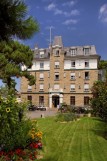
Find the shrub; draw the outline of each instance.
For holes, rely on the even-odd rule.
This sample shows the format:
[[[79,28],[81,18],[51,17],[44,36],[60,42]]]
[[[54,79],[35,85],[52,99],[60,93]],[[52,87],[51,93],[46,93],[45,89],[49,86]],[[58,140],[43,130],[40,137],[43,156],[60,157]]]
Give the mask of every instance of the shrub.
[[[74,113],[59,113],[61,114],[57,114],[56,119],[56,121],[62,121],[60,122],[67,121],[67,122],[70,121],[76,120],[77,117],[76,116]]]

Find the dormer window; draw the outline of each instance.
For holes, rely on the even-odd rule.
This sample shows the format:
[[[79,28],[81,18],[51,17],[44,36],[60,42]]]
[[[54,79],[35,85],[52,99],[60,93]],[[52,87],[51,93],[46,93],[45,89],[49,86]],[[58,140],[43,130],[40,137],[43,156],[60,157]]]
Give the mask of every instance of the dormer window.
[[[56,56],[59,56],[59,52],[60,53],[58,49],[57,48],[54,52],[55,57]]]
[[[90,51],[90,48],[84,48],[83,51],[84,51],[84,55],[89,55]]]
[[[77,52],[77,50],[76,49],[72,49],[70,50],[71,56],[75,56]]]
[[[40,51],[40,58],[43,58],[44,56],[44,51]]]

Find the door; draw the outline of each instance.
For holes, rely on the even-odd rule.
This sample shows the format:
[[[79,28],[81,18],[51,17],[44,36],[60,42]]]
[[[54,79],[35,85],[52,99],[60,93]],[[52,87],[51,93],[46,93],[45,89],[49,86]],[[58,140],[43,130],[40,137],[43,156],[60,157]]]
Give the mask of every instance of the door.
[[[56,109],[58,104],[59,106],[59,96],[55,96],[57,95],[53,96],[52,97],[52,101],[54,109],[55,107]]]

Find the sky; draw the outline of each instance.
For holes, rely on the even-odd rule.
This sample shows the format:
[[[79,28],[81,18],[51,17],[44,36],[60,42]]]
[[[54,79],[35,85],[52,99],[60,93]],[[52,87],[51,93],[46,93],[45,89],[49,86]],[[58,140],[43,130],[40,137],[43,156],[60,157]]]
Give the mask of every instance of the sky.
[[[31,46],[29,47],[34,48],[37,43],[40,49],[41,48],[46,48],[49,46],[50,40],[50,29],[51,27],[52,38],[52,42],[55,35],[56,36],[62,36],[64,46],[67,47],[72,46],[91,45],[95,45],[96,47],[97,54],[101,55],[101,59],[107,60],[107,0],[24,0],[26,4],[28,7],[28,15],[30,15],[34,17],[38,22],[40,26],[40,31],[33,36],[30,40],[24,41],[25,44]]]
[[[48,48],[50,43],[50,27],[51,29],[51,43],[53,40],[54,36],[62,36],[63,44],[66,47],[74,46],[95,45],[98,56],[99,54],[103,60],[107,60],[107,0],[24,0],[28,8],[27,15],[27,16],[31,16],[38,21],[40,27],[40,31],[39,32],[34,34],[34,36],[30,39],[25,41],[21,40],[19,41],[22,43],[26,45],[28,45],[33,49],[37,43],[39,48]],[[19,91],[20,87],[20,82],[21,81],[17,80],[17,88]]]

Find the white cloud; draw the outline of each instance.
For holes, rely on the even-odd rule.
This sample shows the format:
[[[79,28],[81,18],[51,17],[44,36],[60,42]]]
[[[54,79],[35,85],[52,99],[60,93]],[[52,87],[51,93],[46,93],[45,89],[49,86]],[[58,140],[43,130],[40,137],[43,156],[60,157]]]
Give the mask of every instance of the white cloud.
[[[55,15],[62,14],[63,14],[63,11],[56,8],[54,12]]]
[[[64,25],[77,24],[78,22],[78,20],[74,19],[69,19],[63,22]]]
[[[70,14],[70,15],[74,16],[73,15],[75,16],[80,14],[80,12],[76,9],[75,9],[71,11]]]
[[[73,1],[63,3],[62,6],[73,6],[77,3],[76,2],[75,0],[71,0]]]
[[[53,3],[52,3],[48,5],[45,9],[49,11],[51,11],[55,9],[56,5]]]
[[[107,4],[105,4],[101,6],[99,12],[99,18],[102,22],[107,23]]]

